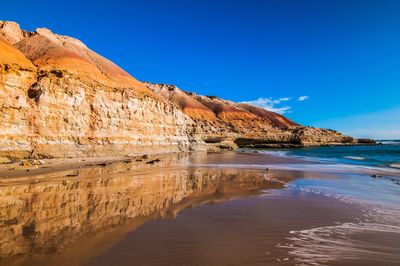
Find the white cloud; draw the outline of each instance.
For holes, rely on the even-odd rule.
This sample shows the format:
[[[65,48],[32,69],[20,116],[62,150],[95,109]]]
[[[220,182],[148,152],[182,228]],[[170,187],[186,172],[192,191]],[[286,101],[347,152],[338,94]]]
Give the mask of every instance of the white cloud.
[[[288,105],[282,106],[276,106],[289,101],[292,99],[289,97],[285,97],[283,98],[274,99],[270,98],[259,98],[255,100],[241,102],[248,104],[257,106],[265,109],[269,111],[275,112],[281,114],[287,113],[291,112],[291,106],[286,106]]]
[[[311,97],[307,96],[300,96],[298,99],[298,101],[302,102],[307,100]]]

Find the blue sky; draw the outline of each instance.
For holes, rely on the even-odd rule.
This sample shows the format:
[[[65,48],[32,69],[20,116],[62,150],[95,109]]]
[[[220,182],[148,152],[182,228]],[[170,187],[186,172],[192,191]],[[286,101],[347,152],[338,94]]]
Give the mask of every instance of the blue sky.
[[[57,33],[72,36],[82,40],[93,50],[115,62],[140,80],[175,84],[184,89],[207,95],[216,95],[235,101],[248,101],[282,113],[301,124],[333,128],[356,136],[380,138],[400,138],[400,74],[400,1],[284,1],[234,1],[203,0],[159,1],[72,1],[10,1],[0,9],[0,19],[16,21],[25,29],[32,30],[38,27],[47,27]]]

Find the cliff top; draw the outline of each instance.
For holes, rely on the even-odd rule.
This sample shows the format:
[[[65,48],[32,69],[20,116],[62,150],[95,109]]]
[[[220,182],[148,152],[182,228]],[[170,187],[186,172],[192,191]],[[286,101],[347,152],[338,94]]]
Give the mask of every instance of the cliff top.
[[[263,128],[265,127],[284,128],[296,127],[300,125],[279,114],[266,110],[262,108],[246,104],[237,103],[214,96],[203,96],[192,92],[188,92],[180,89],[176,86],[167,84],[159,84],[146,82],[146,85],[156,93],[171,101],[177,105],[188,115],[194,119],[197,120],[212,122],[219,121],[223,123],[227,123],[234,127],[236,126],[241,128],[245,127],[249,128],[259,125]]]
[[[99,82],[114,88],[134,88],[139,91],[146,94],[153,95],[153,93],[144,85],[114,63],[91,50],[82,42],[75,38],[56,34],[46,28],[39,28],[32,32],[22,30],[17,23],[8,21],[0,21],[0,32],[2,47],[7,46],[4,50],[0,59],[3,64],[16,64],[29,65],[28,60],[40,70],[50,71],[55,69],[68,72],[79,76],[82,80]],[[10,46],[16,48],[11,50]],[[20,52],[24,55],[23,57]],[[19,52],[14,51],[19,50]]]

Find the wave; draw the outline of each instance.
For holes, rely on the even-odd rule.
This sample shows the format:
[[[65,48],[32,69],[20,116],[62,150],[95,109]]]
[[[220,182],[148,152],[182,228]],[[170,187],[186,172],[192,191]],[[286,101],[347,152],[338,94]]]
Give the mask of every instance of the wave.
[[[364,160],[367,158],[355,156],[344,156],[344,158],[355,160]]]
[[[295,159],[300,161],[316,163],[321,170],[329,168],[330,169],[336,168],[340,170],[352,168],[352,172],[361,170],[362,171],[370,171],[387,172],[396,174],[400,174],[400,172],[394,169],[400,169],[400,163],[397,162],[398,155],[400,151],[396,149],[388,151],[377,148],[377,150],[362,150],[367,156],[357,154],[360,153],[351,149],[354,147],[350,147],[349,150],[346,150],[338,152],[332,149],[331,157],[326,157],[328,151],[315,149],[315,155],[309,154],[305,155],[301,154],[296,154],[296,150],[278,151],[258,151],[258,153],[276,157],[282,157]],[[319,169],[305,164],[303,165],[308,168],[314,168],[311,170],[317,170]],[[323,153],[320,157],[318,153]],[[327,166],[321,166],[321,164],[325,164]],[[294,170],[291,166],[289,170]],[[400,144],[400,141],[393,141],[396,142]],[[295,165],[299,167],[301,165],[297,164]],[[302,168],[297,170],[303,170]],[[377,174],[372,172],[371,174]]]
[[[308,161],[320,163],[339,163],[341,162],[343,158],[348,159],[360,161],[367,161],[367,158],[360,156],[354,156],[350,155],[341,157],[343,156],[338,155],[338,157],[318,157],[318,155],[314,156],[306,155],[302,155],[294,154],[289,151],[268,151],[265,150],[261,151],[257,151],[258,153],[271,156],[283,158],[289,158],[298,159],[304,161]]]
[[[394,241],[400,237],[400,209],[396,208],[392,208],[378,203],[326,191],[322,190],[316,190],[309,187],[300,187],[301,190],[307,192],[328,197],[332,197],[348,203],[361,205],[365,211],[363,217],[356,218],[354,221],[296,231],[289,231],[288,243],[277,247],[288,249],[288,253],[295,257],[296,264],[305,265],[323,265],[334,261],[347,260],[363,260],[380,264],[395,264],[400,263],[400,246],[394,244],[387,239]]]
[[[293,154],[288,151],[283,151],[263,150],[257,150],[257,151],[259,154],[268,155],[275,157],[286,158],[298,159],[304,161],[310,161],[320,163],[331,162],[336,162],[336,159],[334,158],[324,158],[318,157]]]
[[[258,153],[266,155],[272,155],[270,156],[285,158],[292,157],[294,156],[289,156],[288,152],[282,151],[271,151],[263,150],[261,151],[257,151]]]
[[[295,261],[301,265],[323,265],[332,261],[349,260],[361,260],[378,263],[400,263],[400,247],[386,244],[382,241],[375,241],[382,238],[381,234],[399,234],[400,230],[400,226],[377,223],[343,223],[337,225],[321,227],[298,231],[290,231],[291,236],[287,238],[292,243],[285,245],[278,245],[278,247],[289,249],[289,254],[295,257]],[[372,235],[377,236],[373,239],[364,238],[363,240],[357,240],[356,235]]]
[[[400,145],[400,140],[383,140],[381,141],[377,141],[381,144],[386,145]]]

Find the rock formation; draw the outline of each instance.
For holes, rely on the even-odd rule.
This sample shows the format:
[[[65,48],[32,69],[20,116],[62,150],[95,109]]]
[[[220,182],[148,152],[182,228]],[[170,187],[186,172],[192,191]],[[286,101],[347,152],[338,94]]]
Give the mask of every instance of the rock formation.
[[[45,28],[38,29],[34,32],[23,31],[15,22],[0,22],[0,158],[30,158],[105,156],[121,156],[134,153],[185,151],[210,148],[234,147],[238,144],[243,146],[282,145],[315,145],[355,143],[353,139],[331,131],[302,127],[282,116],[257,107],[244,104],[238,104],[214,97],[206,97],[182,91],[173,86],[153,84],[146,84],[137,80],[110,61],[93,52],[80,41],[70,37],[58,35]]]
[[[151,91],[143,83],[138,81],[110,61],[96,54],[79,41],[73,38],[57,35],[46,29],[38,29],[33,33],[22,31],[16,23],[0,22],[0,156],[17,157],[52,157],[121,155],[146,151],[150,148],[158,152],[188,150],[194,148],[200,141],[193,138],[194,122],[177,107]]]
[[[236,103],[213,96],[201,96],[191,92],[182,91],[174,85],[146,83],[148,87],[158,94],[177,105],[182,111],[193,119],[196,123],[196,132],[197,136],[209,144],[216,144],[221,148],[235,147],[235,145],[242,147],[286,147],[303,146],[336,145],[349,145],[356,144],[357,140],[333,130],[305,127],[298,124],[279,114],[252,105],[240,103]]]

